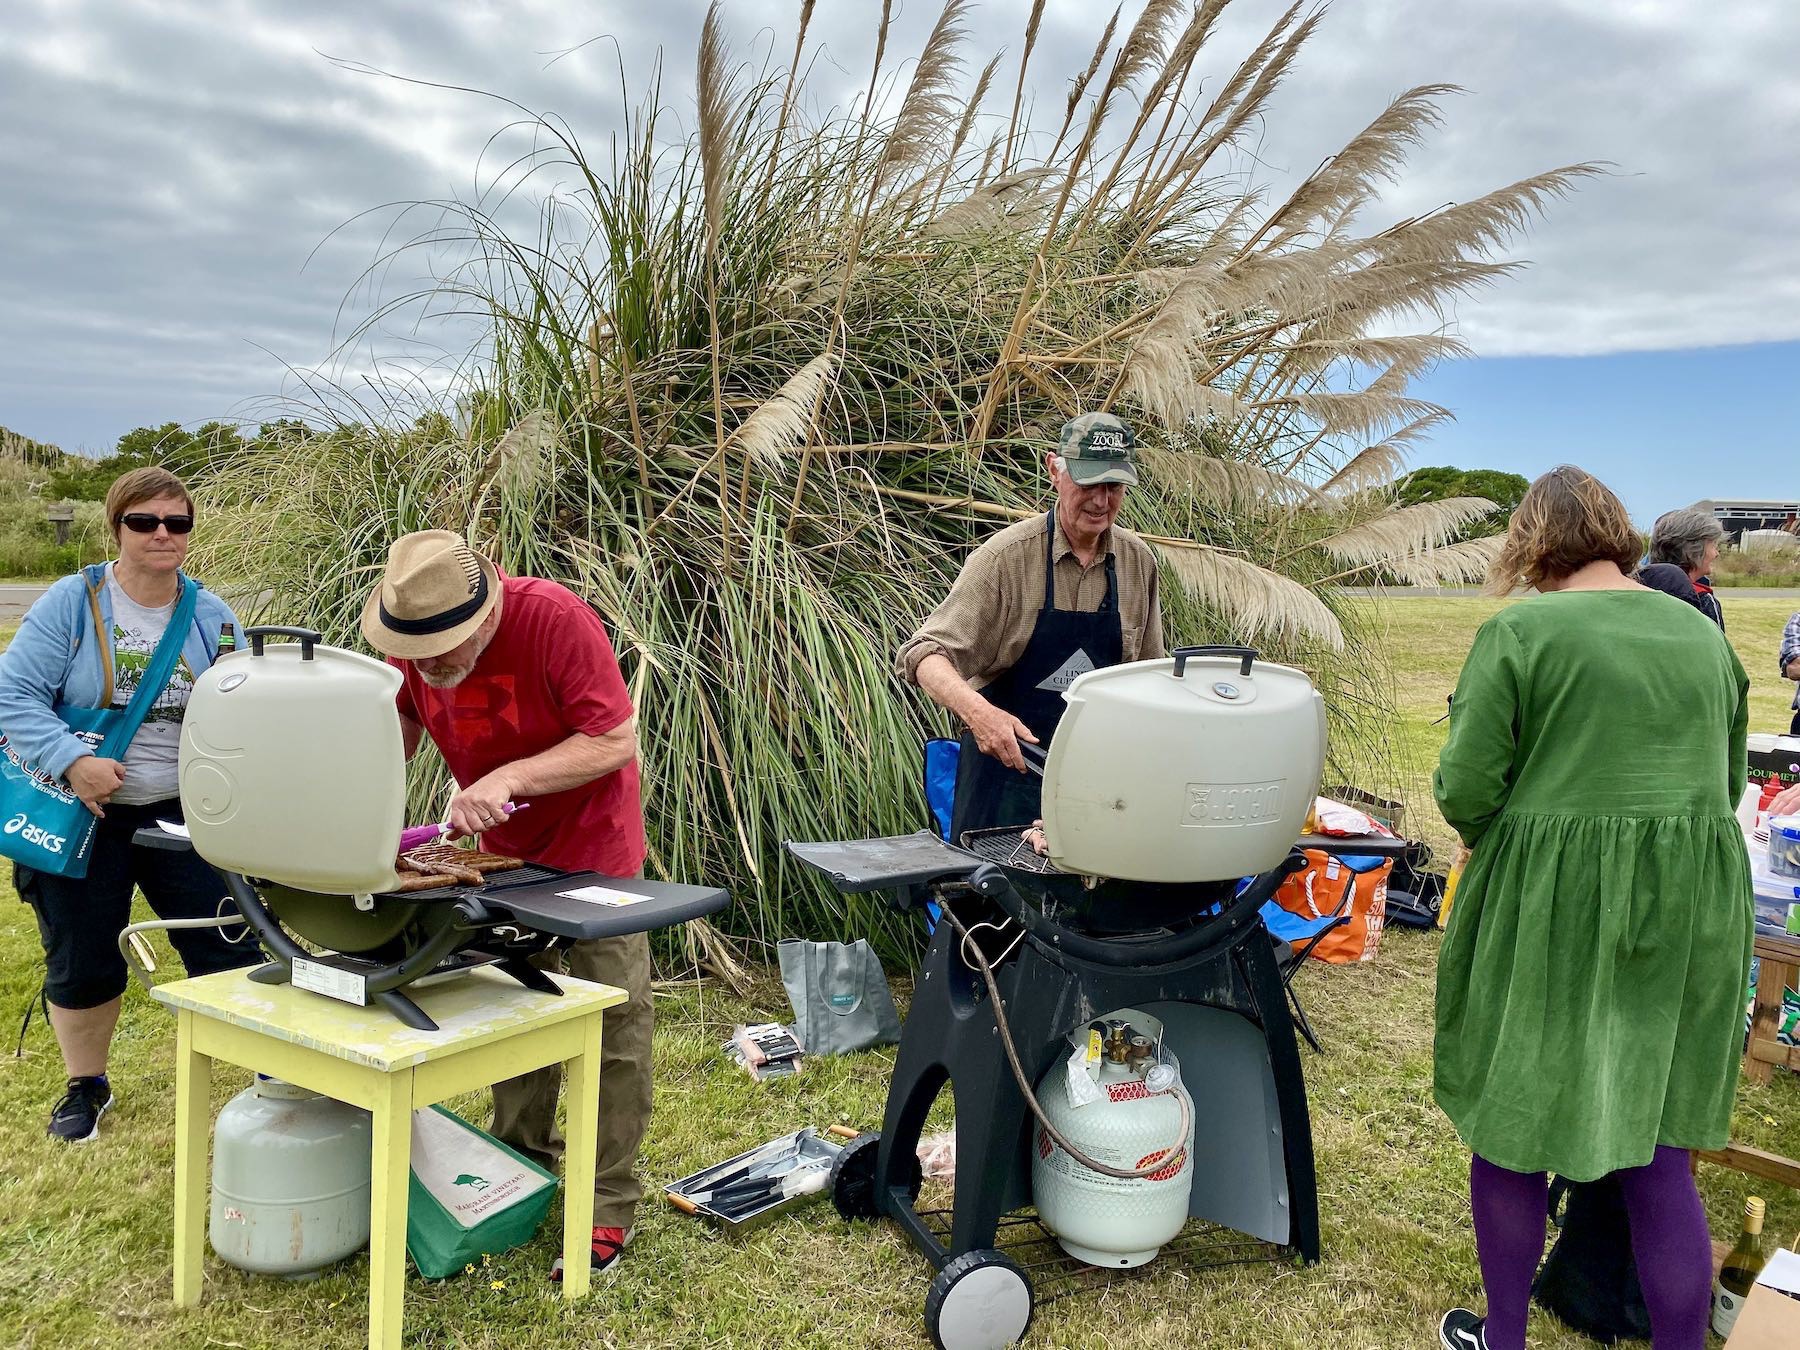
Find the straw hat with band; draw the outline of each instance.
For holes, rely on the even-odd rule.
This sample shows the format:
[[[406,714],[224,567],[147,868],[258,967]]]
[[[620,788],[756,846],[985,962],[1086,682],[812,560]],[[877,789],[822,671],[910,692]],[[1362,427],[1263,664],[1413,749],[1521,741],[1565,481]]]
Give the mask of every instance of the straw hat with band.
[[[493,562],[469,547],[459,534],[446,530],[427,530],[404,535],[392,543],[382,581],[366,602],[361,618],[362,632],[372,647],[388,656],[413,661],[444,655],[470,637],[492,611],[499,598],[500,576]]]

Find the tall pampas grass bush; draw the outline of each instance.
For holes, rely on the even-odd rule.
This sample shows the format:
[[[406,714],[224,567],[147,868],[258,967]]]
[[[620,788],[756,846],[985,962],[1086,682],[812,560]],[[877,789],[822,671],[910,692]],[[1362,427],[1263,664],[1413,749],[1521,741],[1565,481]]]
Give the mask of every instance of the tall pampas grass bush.
[[[1448,414],[1407,391],[1416,374],[1460,349],[1439,331],[1448,305],[1514,270],[1498,252],[1539,210],[1593,169],[1560,168],[1425,216],[1369,226],[1368,204],[1439,120],[1444,85],[1405,91],[1278,205],[1242,177],[1232,151],[1261,117],[1322,16],[1293,5],[1235,66],[1214,51],[1222,0],[1147,4],[1100,31],[1091,64],[1039,122],[1029,91],[1068,74],[1031,70],[1043,4],[1031,6],[1016,70],[967,61],[965,0],[949,0],[911,68],[894,65],[884,5],[868,91],[845,109],[815,111],[802,3],[792,57],[760,75],[734,64],[725,10],[710,11],[699,43],[697,116],[686,136],[654,76],[601,159],[558,120],[522,112],[533,143],[505,196],[539,189],[536,231],[503,228],[496,199],[432,204],[441,221],[411,245],[438,260],[436,287],[384,302],[378,321],[409,307],[477,313],[488,326],[484,350],[431,410],[396,385],[390,406],[314,409],[315,431],[259,446],[217,478],[205,548],[207,575],[272,591],[278,613],[354,642],[356,612],[395,533],[435,525],[464,530],[509,571],[558,578],[588,597],[607,619],[639,711],[654,874],[727,885],[737,899],[723,926],[746,940],[873,933],[896,953],[914,937],[874,901],[841,898],[796,868],[780,843],[920,829],[919,742],[943,721],[890,674],[893,650],[948,588],[967,550],[997,526],[1044,509],[1041,453],[1067,416],[1109,408],[1138,424],[1147,471],[1123,515],[1160,552],[1171,641],[1246,641],[1311,671],[1329,701],[1336,771],[1379,779],[1385,747],[1382,661],[1348,585],[1376,574],[1445,582],[1480,576],[1495,541],[1453,542],[1487,504],[1465,500],[1397,510],[1389,486],[1410,445]],[[442,790],[422,772],[416,811]]]

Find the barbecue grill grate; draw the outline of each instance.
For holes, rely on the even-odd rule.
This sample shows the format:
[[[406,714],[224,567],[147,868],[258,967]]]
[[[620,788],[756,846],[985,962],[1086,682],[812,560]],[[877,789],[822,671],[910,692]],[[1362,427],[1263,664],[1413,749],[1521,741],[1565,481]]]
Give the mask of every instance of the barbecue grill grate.
[[[452,899],[471,892],[493,892],[552,879],[562,874],[552,870],[529,865],[505,871],[486,874],[480,887],[461,884],[413,892],[397,893],[399,897],[409,902],[424,900]]]
[[[1047,856],[1038,854],[1022,837],[1022,830],[1011,827],[964,832],[960,846],[966,851],[1009,868],[1039,875],[1060,875]]]

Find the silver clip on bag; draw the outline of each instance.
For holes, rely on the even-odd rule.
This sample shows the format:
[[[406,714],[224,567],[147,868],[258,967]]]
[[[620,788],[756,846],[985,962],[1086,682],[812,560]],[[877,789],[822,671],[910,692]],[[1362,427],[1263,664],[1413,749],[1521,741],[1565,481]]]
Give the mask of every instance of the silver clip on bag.
[[[849,944],[784,939],[777,946],[783,982],[795,1013],[796,1032],[805,1053],[821,1055],[841,1054],[899,1041],[900,1021],[881,966],[866,939]]]

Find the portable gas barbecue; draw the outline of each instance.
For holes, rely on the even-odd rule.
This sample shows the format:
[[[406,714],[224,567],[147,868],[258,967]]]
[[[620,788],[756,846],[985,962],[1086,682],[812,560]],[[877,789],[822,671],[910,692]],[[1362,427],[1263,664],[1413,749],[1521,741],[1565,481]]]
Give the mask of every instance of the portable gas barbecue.
[[[192,848],[222,873],[230,894],[272,961],[249,974],[256,981],[296,985],[361,1004],[373,999],[413,1028],[438,1028],[401,989],[416,980],[494,964],[534,990],[557,995],[558,987],[528,959],[575,941],[646,931],[717,912],[729,898],[721,889],[521,865],[481,875],[478,882],[407,891],[396,867],[405,796],[404,752],[395,698],[402,677],[388,664],[324,644],[311,630],[267,627],[249,629],[250,650],[226,656],[196,680],[182,725],[180,790],[189,838],[152,828],[138,832],[138,842],[165,848]],[[264,646],[269,636],[292,636],[298,642]]]
[[[1396,840],[1300,838],[1324,765],[1323,703],[1302,671],[1257,661],[1249,648],[1188,648],[1165,658],[1093,671],[1075,680],[1043,766],[1042,811],[1047,857],[1022,844],[1019,827],[966,833],[954,846],[930,835],[786,846],[846,893],[888,891],[900,908],[941,907],[900,1045],[881,1134],[853,1140],[834,1167],[831,1195],[844,1218],[893,1218],[937,1269],[924,1308],[934,1344],[954,1350],[1004,1346],[1023,1336],[1033,1315],[1033,1288],[1023,1268],[995,1245],[1006,1216],[1033,1204],[1033,1165],[1054,1153],[1044,1100],[1062,1079],[1047,1076],[1070,1058],[1071,1035],[1113,1014],[1156,1025],[1191,1099],[1186,1215],[1238,1230],[1310,1262],[1320,1256],[1311,1127],[1295,1036],[1260,906],[1301,862],[1299,844],[1363,853],[1398,852]],[[946,1081],[954,1088],[957,1172],[947,1236],[915,1207],[922,1179],[915,1150],[928,1112]],[[1134,1183],[1101,1183],[1092,1204],[1115,1207],[1129,1226]],[[1179,1157],[1165,1130],[1168,1149],[1144,1154],[1134,1179],[1164,1156]],[[1159,1239],[1111,1264],[1127,1267],[1153,1254]],[[1156,1095],[1147,1082],[1133,1084],[1137,1099]]]

